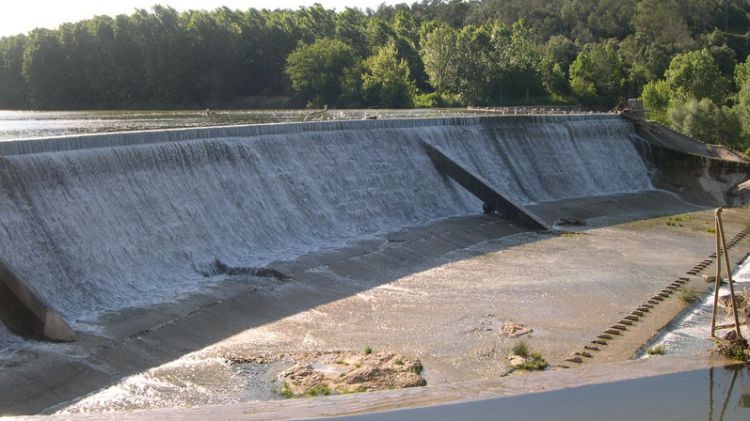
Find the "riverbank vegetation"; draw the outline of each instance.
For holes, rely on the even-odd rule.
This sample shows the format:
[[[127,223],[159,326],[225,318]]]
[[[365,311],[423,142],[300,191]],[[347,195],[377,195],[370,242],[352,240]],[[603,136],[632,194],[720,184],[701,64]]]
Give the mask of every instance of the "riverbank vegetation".
[[[414,3],[380,7],[375,10],[344,9],[338,12],[316,5],[295,10],[217,10],[180,12],[164,6],[113,17],[104,16],[0,39],[0,109],[52,109],[234,107],[422,107],[525,104],[575,104],[608,109],[627,97],[642,97],[650,117],[707,141],[745,149],[750,133],[750,0],[424,0]]]

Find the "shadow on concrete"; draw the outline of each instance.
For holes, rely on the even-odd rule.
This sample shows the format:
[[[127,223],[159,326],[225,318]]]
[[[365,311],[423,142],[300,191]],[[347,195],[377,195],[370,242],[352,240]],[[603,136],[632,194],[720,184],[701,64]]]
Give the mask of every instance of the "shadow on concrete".
[[[0,384],[0,414],[34,414],[58,409],[71,401],[113,384],[122,378],[158,366],[242,332],[391,282],[407,275],[470,257],[552,237],[555,233],[547,231],[532,232],[517,224],[496,216],[477,215],[438,221],[428,225],[386,234],[339,249],[323,251],[286,262],[277,262],[268,266],[289,277],[289,281],[245,276],[227,277],[210,291],[185,298],[178,302],[128,310],[102,319],[107,335],[82,334],[74,353],[55,352],[54,345],[45,345],[46,352],[33,351],[19,364],[3,368]],[[551,225],[560,218],[575,218],[588,223],[584,226],[574,228],[578,231],[645,218],[706,209],[686,202],[674,194],[661,190],[594,198],[574,199],[531,206],[534,212]],[[473,245],[497,239],[481,251],[470,249]]]

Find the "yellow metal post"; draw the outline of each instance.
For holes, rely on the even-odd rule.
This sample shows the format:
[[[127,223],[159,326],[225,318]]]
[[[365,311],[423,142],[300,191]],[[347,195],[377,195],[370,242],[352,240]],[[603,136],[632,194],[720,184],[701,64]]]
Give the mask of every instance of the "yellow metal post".
[[[732,277],[731,268],[725,238],[723,224],[721,216],[722,212],[722,208],[720,207],[715,210],[715,228],[716,250],[716,256],[717,262],[712,319],[711,332],[711,338],[722,339],[716,335],[716,331],[721,329],[734,328],[738,339],[742,338],[734,290],[734,283]],[[727,280],[730,292],[730,299],[734,321],[734,324],[722,325],[717,325],[718,301],[722,278],[722,257],[723,262],[726,266]]]

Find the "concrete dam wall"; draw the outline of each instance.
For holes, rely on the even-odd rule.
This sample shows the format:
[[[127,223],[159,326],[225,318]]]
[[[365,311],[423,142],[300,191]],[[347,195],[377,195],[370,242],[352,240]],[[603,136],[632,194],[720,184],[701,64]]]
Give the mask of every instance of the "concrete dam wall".
[[[482,201],[436,166],[425,149],[426,144],[441,151],[458,166],[522,211],[524,206],[536,203],[653,189],[649,167],[633,143],[633,125],[616,116],[549,116],[533,117],[459,118],[306,123],[122,133],[0,143],[0,257],[36,299],[58,313],[76,329],[86,328],[80,321],[93,320],[104,312],[171,300],[235,273],[265,274],[265,265],[375,235],[444,218],[481,213]]]

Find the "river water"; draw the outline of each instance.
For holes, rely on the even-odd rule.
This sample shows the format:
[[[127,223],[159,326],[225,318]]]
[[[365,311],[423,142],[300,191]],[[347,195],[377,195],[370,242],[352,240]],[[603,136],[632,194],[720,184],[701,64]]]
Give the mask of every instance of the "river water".
[[[17,111],[0,110],[0,140],[20,139],[53,136],[122,131],[230,125],[332,120],[359,120],[367,118],[416,118],[483,114],[465,109],[354,110],[330,110],[323,112],[316,110],[297,109],[295,110],[231,110],[211,111],[207,117],[203,110],[163,111]]]
[[[672,326],[656,338],[651,345],[661,345],[665,348],[665,352],[671,355],[687,355],[706,354],[713,350],[714,345],[710,337],[710,330],[714,298],[713,289],[710,294],[705,295],[699,305],[673,322]],[[745,293],[750,293],[750,259],[746,259],[733,275],[735,283],[735,295],[741,295]],[[719,307],[719,324],[726,324],[731,322],[728,313],[724,311],[723,307]],[[729,295],[729,290],[725,283],[720,290],[719,296]],[[746,325],[743,331],[745,337],[749,337]],[[723,330],[717,333],[722,336],[730,330]],[[741,315],[739,323],[743,322]]]

